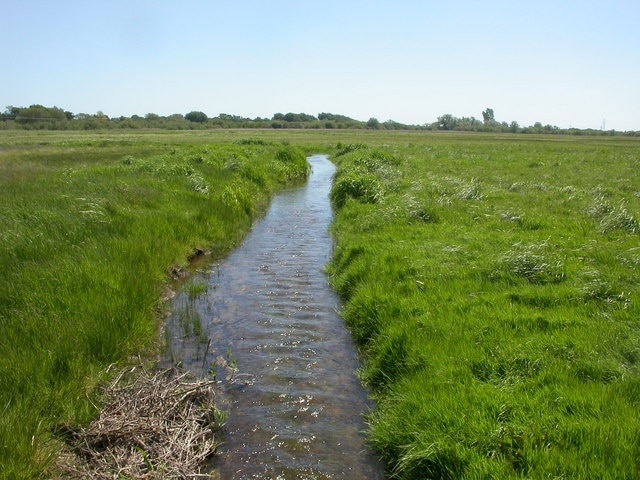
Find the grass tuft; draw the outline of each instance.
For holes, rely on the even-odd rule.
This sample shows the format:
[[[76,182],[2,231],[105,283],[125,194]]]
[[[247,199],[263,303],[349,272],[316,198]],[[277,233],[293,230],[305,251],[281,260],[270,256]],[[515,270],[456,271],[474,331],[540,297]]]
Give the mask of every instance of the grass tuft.
[[[518,243],[513,245],[511,249],[502,256],[495,271],[491,274],[493,278],[500,278],[504,274],[522,278],[533,284],[559,283],[565,279],[565,271],[562,261],[552,254],[547,243],[544,242],[539,244],[526,244]]]

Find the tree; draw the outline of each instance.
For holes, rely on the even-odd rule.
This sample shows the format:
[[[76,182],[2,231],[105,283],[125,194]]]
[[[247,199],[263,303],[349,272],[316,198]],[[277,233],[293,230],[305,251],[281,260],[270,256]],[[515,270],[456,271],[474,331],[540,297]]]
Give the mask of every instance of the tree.
[[[274,114],[274,120],[278,120],[281,119],[285,121],[290,123],[295,122],[308,122],[315,121],[318,119],[311,115],[304,113],[298,113],[288,112],[280,118],[276,118]]]
[[[46,107],[38,104],[34,104],[26,108],[19,109],[15,118],[16,122],[24,124],[31,124],[43,122],[51,122],[61,120],[66,120],[66,116],[63,110],[57,107]]]
[[[458,130],[467,131],[478,131],[482,130],[483,123],[479,120],[472,116],[473,117],[463,117],[457,120],[456,127],[454,127]]]
[[[0,120],[15,120],[16,116],[19,114],[20,110],[18,107],[11,106],[7,106],[4,113],[0,114]]]
[[[318,120],[324,120],[342,122],[346,122],[353,123],[353,122],[360,123],[354,119],[344,115],[335,114],[324,112],[317,115]]]
[[[377,118],[371,117],[366,123],[367,128],[376,130],[380,128],[380,123]]]
[[[441,130],[451,130],[455,129],[458,124],[459,119],[454,116],[450,114],[445,114],[438,117],[437,124],[437,128]]]
[[[490,108],[488,108],[482,112],[483,120],[484,124],[486,125],[490,125],[494,123],[495,119],[494,110]]]
[[[208,119],[207,115],[203,112],[199,111],[191,111],[185,115],[185,119],[190,122],[203,123],[207,121]]]

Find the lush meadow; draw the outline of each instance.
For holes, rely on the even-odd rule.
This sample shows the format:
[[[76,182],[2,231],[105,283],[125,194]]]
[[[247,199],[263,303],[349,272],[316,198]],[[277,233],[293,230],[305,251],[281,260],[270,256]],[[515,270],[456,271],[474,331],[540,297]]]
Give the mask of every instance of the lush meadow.
[[[137,355],[152,359],[159,343],[158,318],[165,284],[173,271],[185,266],[195,248],[220,255],[236,245],[278,188],[306,176],[305,152],[329,152],[339,168],[333,187],[335,253],[327,272],[344,301],[343,315],[363,354],[362,378],[377,400],[378,409],[369,416],[371,444],[386,462],[392,478],[640,478],[640,354],[638,269],[640,264],[640,144],[636,139],[373,131],[254,131],[140,132],[0,132],[0,478],[33,478],[41,475],[57,447],[55,431],[95,416],[95,387],[109,376],[108,365],[120,365]]]
[[[329,269],[333,285],[345,300],[343,314],[366,359],[360,377],[372,388],[379,406],[371,418],[371,443],[386,462],[394,479],[493,478],[640,478],[640,283],[640,143],[631,141],[583,140],[576,138],[514,137],[459,135],[341,144],[333,157],[339,167],[331,196],[338,213],[333,227],[337,248]]]
[[[236,245],[277,188],[305,178],[308,167],[302,150],[278,142],[250,141],[204,135],[185,136],[123,133],[114,135],[6,132],[0,136],[0,365],[0,478],[31,478],[41,475],[57,448],[55,432],[95,416],[95,386],[108,377],[109,364],[121,365],[137,355],[152,359],[158,345],[158,315],[162,307],[163,286],[174,272],[184,267],[195,248],[218,255]]]

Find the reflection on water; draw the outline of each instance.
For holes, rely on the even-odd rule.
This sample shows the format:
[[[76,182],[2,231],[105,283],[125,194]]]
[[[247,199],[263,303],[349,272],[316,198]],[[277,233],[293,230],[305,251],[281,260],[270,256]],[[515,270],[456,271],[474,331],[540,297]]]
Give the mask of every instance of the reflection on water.
[[[358,366],[354,347],[341,319],[336,312],[339,300],[328,285],[323,269],[330,258],[332,243],[328,230],[332,217],[328,196],[335,167],[322,155],[309,157],[312,173],[306,186],[288,190],[276,196],[265,218],[257,222],[243,244],[225,259],[192,279],[204,293],[199,296],[183,293],[176,298],[174,312],[168,323],[170,347],[164,363],[178,363],[200,374],[215,369],[216,357],[234,361],[241,375],[234,384],[223,384],[223,408],[229,412],[224,439],[216,465],[222,479],[382,479],[382,469],[364,445],[362,413],[371,407],[354,373]]]

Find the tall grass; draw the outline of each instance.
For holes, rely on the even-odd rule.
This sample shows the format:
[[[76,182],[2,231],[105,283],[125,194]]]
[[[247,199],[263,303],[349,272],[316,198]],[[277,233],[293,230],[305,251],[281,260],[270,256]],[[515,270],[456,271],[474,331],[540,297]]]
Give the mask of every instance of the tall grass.
[[[95,416],[95,388],[104,378],[108,365],[155,352],[162,285],[174,266],[183,264],[195,247],[221,254],[237,243],[277,188],[306,175],[303,151],[333,152],[339,167],[332,196],[337,213],[333,231],[337,246],[329,269],[332,284],[345,300],[343,314],[366,360],[360,376],[372,389],[379,405],[370,418],[370,441],[385,461],[393,478],[635,478],[640,476],[640,398],[638,312],[640,146],[635,139],[427,134],[416,132],[275,132],[201,131],[177,132],[1,132],[0,148],[0,478],[33,478],[42,475],[55,452],[59,427]],[[185,327],[196,333],[199,322],[186,311]]]
[[[388,465],[391,478],[408,479],[443,478],[620,478],[640,478],[640,285],[638,281],[640,198],[640,143],[626,142],[466,135],[414,138],[410,142],[368,141],[368,145],[349,148],[339,145],[333,160],[340,164],[331,196],[338,213],[333,228],[337,246],[329,269],[332,284],[345,300],[343,314],[366,359],[360,377],[372,388],[379,406],[370,419],[372,444]],[[350,188],[362,184],[376,188]]]
[[[164,138],[137,136],[134,141],[112,138],[27,134],[0,136],[0,379],[0,478],[33,478],[42,474],[56,450],[56,433],[62,426],[88,420],[95,414],[95,387],[104,377],[109,364],[126,362],[131,355],[153,355],[158,337],[157,317],[162,290],[172,266],[183,265],[195,247],[221,254],[237,244],[277,188],[305,177],[308,168],[302,150],[275,142],[248,145],[241,142],[205,143],[166,143]]]

